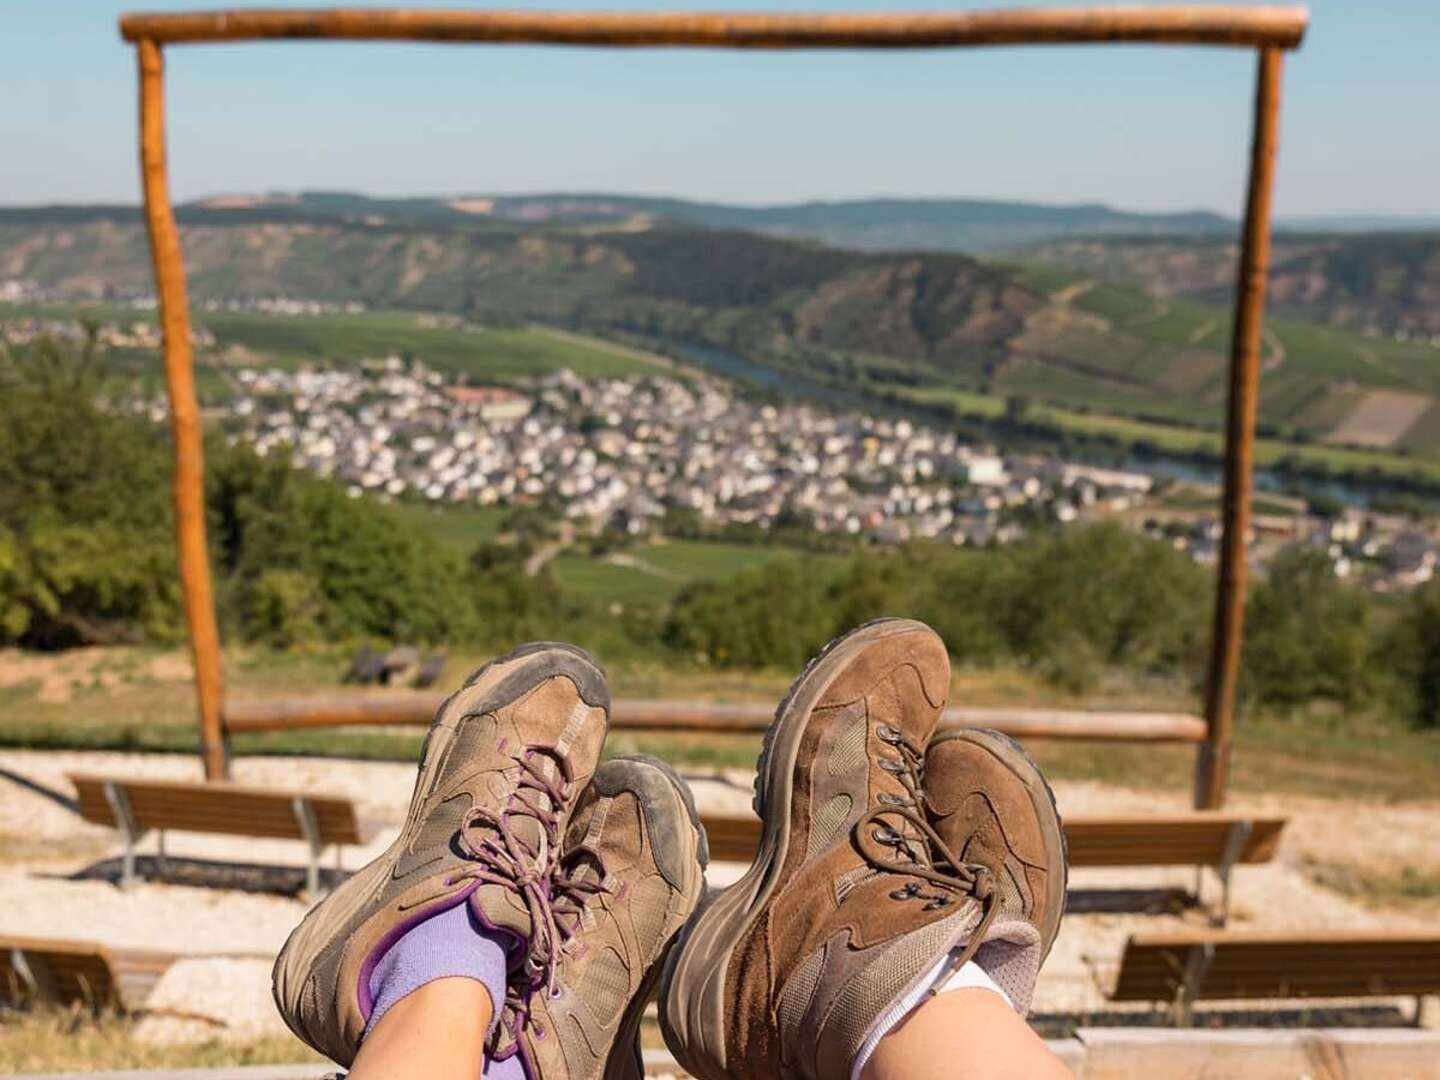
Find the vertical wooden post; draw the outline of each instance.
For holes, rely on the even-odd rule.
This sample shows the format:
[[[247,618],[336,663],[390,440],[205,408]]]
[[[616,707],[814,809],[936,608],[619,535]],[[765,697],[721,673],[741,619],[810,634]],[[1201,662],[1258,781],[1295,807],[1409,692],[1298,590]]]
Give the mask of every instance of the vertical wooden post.
[[[174,496],[179,563],[199,707],[201,755],[206,780],[224,779],[229,769],[221,718],[222,675],[220,651],[205,536],[202,434],[194,384],[186,286],[178,233],[168,189],[163,103],[163,54],[152,38],[137,41],[140,87],[140,144],[145,216],[154,266],[175,459]]]
[[[1259,49],[1247,201],[1240,254],[1231,352],[1222,510],[1222,533],[1214,623],[1206,690],[1207,739],[1200,749],[1196,767],[1195,806],[1214,810],[1223,804],[1231,754],[1235,694],[1243,628],[1246,581],[1246,536],[1250,525],[1255,420],[1259,386],[1262,320],[1269,260],[1271,210],[1276,150],[1282,51],[1272,45]]]

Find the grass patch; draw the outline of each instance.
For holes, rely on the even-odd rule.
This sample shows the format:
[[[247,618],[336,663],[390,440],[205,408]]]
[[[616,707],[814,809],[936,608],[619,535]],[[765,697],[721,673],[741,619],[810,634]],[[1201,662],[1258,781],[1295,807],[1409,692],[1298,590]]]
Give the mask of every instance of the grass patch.
[[[588,378],[656,374],[658,362],[642,353],[583,335],[528,328],[505,328],[443,322],[431,315],[400,310],[306,316],[274,316],[257,313],[195,311],[191,314],[194,322],[215,334],[217,348],[198,355],[196,364],[237,345],[280,367],[319,362],[341,364],[394,355],[412,355],[435,367],[484,379],[507,379],[566,369]],[[95,322],[154,322],[155,314],[103,304],[0,305],[0,319],[9,314]],[[158,377],[159,353],[131,350],[113,350],[102,354],[105,364],[121,374],[153,381]],[[229,393],[218,375],[206,387],[222,397]]]
[[[734,544],[712,541],[672,540],[665,543],[633,550],[633,554],[645,563],[686,581],[709,580],[722,580],[786,554],[788,549],[759,545]]]
[[[1113,324],[1124,325],[1139,319],[1154,315],[1157,310],[1157,301],[1142,291],[1121,286],[1097,285],[1082,293],[1072,302],[1075,307],[1108,320]]]
[[[480,544],[491,539],[499,532],[501,524],[511,511],[506,507],[462,506],[404,502],[395,504],[390,509],[406,526],[429,535],[439,544],[461,555],[468,555]]]
[[[668,577],[637,567],[606,562],[602,559],[578,555],[562,555],[551,560],[548,565],[564,589],[584,597],[627,605],[660,606],[668,602],[678,590],[680,583]]]
[[[289,362],[311,361],[352,362],[360,359],[410,354],[433,366],[484,378],[507,378],[563,369],[585,376],[610,376],[654,373],[655,365],[614,349],[575,336],[562,338],[530,330],[472,326],[456,327],[436,325],[431,317],[405,312],[383,311],[354,314],[280,318],[255,314],[207,314],[203,320],[222,347],[235,344]]]
[[[1306,873],[1317,883],[1371,908],[1434,911],[1440,903],[1440,869],[1408,866],[1384,870],[1337,861],[1307,858],[1304,865]]]
[[[94,1016],[87,1010],[36,1009],[29,1011],[0,1011],[0,1074],[84,1071],[102,1068],[148,1070],[191,1068],[210,1068],[315,1062],[323,1060],[292,1036],[271,1036],[243,1041],[213,1039],[193,1043],[154,1045],[134,1039],[134,1021],[111,1013]]]

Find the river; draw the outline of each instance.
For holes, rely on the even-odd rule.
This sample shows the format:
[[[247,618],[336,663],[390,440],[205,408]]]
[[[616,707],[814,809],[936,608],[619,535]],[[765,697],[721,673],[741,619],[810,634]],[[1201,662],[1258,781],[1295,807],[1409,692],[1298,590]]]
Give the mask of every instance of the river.
[[[937,417],[920,407],[910,409],[892,401],[878,399],[858,390],[853,391],[759,364],[732,352],[706,345],[651,338],[645,344],[695,366],[763,390],[813,400],[832,407],[911,416],[935,427]],[[1367,506],[1376,495],[1388,490],[1403,490],[1401,486],[1358,485],[1342,479],[1297,477],[1262,468],[1254,471],[1254,487],[1263,491],[1325,495],[1352,506]],[[1218,485],[1223,477],[1220,463],[1150,452],[1143,454],[1131,451],[1119,465],[1126,469],[1172,479]],[[1113,461],[1095,463],[1114,465]]]

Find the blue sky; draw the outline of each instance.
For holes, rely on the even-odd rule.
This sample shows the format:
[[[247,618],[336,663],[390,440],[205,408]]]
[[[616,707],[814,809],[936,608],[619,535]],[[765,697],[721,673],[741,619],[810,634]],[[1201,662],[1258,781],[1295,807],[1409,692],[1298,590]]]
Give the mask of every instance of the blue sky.
[[[588,190],[659,194],[752,203],[881,195],[984,197],[1060,202],[1099,201],[1133,209],[1239,209],[1255,61],[1248,50],[1106,46],[886,53],[758,54],[684,50],[606,51],[481,46],[282,42],[169,49],[171,179],[178,199],[221,192],[334,188],[389,194]],[[1440,62],[1440,0],[1314,0],[1310,35],[1287,63],[1277,213],[1440,214]],[[0,204],[136,200],[134,54],[117,36],[115,16],[132,5],[100,0],[0,1]],[[508,0],[507,7],[877,9],[876,0],[595,2]],[[958,5],[909,0],[902,8],[941,10]],[[170,9],[220,5],[169,0]]]

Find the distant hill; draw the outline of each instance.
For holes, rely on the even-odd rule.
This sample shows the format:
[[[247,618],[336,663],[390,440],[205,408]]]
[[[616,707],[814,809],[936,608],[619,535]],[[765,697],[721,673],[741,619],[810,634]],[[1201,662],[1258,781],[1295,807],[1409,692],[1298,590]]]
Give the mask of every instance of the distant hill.
[[[982,200],[892,198],[769,206],[742,206],[664,198],[584,193],[395,198],[377,198],[343,191],[218,196],[180,206],[177,214],[188,223],[251,222],[265,221],[483,227],[506,222],[561,226],[679,223],[822,241],[834,246],[863,250],[925,250],[974,252],[1077,236],[1196,235],[1234,232],[1234,222],[1204,211],[1167,214],[1132,213],[1097,204],[1058,205]],[[107,207],[0,209],[0,222],[65,217],[74,222],[134,214],[133,208]]]
[[[204,206],[181,215],[191,294],[197,300],[280,296],[455,313],[493,322],[532,320],[709,345],[792,366],[822,361],[827,349],[871,353],[952,370],[981,369],[1003,356],[1006,339],[1020,333],[1024,316],[1046,303],[1044,295],[1006,270],[958,254],[926,253],[900,255],[846,251],[805,242],[675,224],[643,228],[491,222],[479,230],[407,223],[254,221],[256,206],[224,211]],[[35,281],[57,298],[112,299],[148,295],[152,287],[145,233],[130,211],[118,218],[98,214],[92,221],[67,212],[50,225],[34,214],[22,223],[0,217],[0,276]],[[214,213],[240,215],[213,224]]]
[[[335,195],[215,201],[183,208],[180,217],[192,298],[198,301],[282,297],[461,315],[491,325],[543,322],[674,351],[735,372],[747,363],[782,392],[818,383],[872,400],[897,398],[972,415],[996,416],[1043,401],[1072,410],[1067,427],[1144,441],[1152,432],[1096,420],[1117,416],[1213,430],[1223,416],[1228,335],[1227,293],[1234,265],[1233,242],[1216,236],[1079,239],[1026,248],[1008,262],[982,261],[958,252],[846,250],[816,242],[694,224],[590,204],[543,213],[521,200],[503,211],[484,201],[441,207],[430,200],[378,201]],[[1345,329],[1434,310],[1435,240],[1386,234],[1380,237],[1284,237],[1277,245],[1274,295],[1279,306],[1343,325],[1274,316],[1267,320],[1260,411],[1262,427],[1273,438],[1440,458],[1440,347]],[[134,208],[0,211],[0,281],[30,282],[55,300],[147,297],[153,289],[146,236]],[[367,340],[357,327],[346,349],[325,340],[292,357],[341,360],[396,347],[393,338]],[[264,340],[228,338],[215,316],[219,355],[233,345],[264,355]]]
[[[1383,232],[1344,234],[1277,233],[1272,246],[1269,300],[1273,309],[1331,325],[1386,334],[1440,335],[1440,232]],[[1015,253],[1020,257],[1049,262],[1109,280],[1132,282],[1159,296],[1187,297],[1211,303],[1228,303],[1233,287],[1237,250],[1232,238],[1096,238],[1048,243]]]

